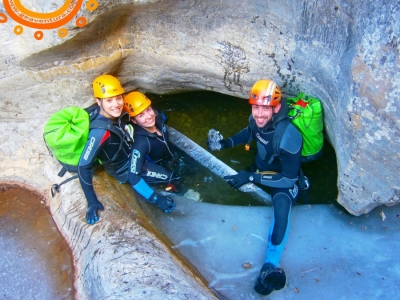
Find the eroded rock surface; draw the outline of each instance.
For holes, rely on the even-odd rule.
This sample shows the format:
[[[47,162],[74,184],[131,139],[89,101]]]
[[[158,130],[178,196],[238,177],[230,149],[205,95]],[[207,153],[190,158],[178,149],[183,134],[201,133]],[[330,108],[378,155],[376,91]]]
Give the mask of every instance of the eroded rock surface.
[[[170,251],[168,238],[159,234],[147,217],[142,213],[141,202],[136,199],[132,189],[129,185],[122,185],[107,175],[105,171],[98,171],[95,176],[95,186],[96,192],[105,209],[100,215],[101,220],[95,225],[88,225],[85,220],[86,206],[78,179],[61,186],[61,194],[50,200],[50,210],[54,212],[53,217],[69,243],[74,255],[76,270],[76,285],[78,299],[145,299],[215,299],[212,292],[207,288],[200,275],[178,253]]]
[[[399,54],[398,36],[399,32],[398,7],[392,0],[383,3],[347,1],[332,2],[326,1],[239,1],[221,2],[193,1],[102,1],[97,9],[91,13],[83,9],[81,13],[88,19],[88,24],[81,29],[69,24],[69,35],[62,40],[55,32],[45,31],[43,40],[37,42],[30,34],[34,31],[27,28],[22,35],[14,35],[11,21],[1,24],[1,34],[8,38],[2,40],[0,85],[5,92],[1,115],[3,121],[20,131],[31,130],[40,133],[42,125],[50,113],[67,105],[80,105],[91,100],[90,84],[92,79],[99,74],[106,72],[119,76],[129,91],[135,89],[159,93],[192,89],[212,90],[245,98],[252,84],[262,76],[276,80],[287,94],[294,94],[300,89],[321,99],[324,103],[326,131],[337,152],[339,171],[338,185],[339,189],[338,201],[353,215],[363,214],[382,204],[393,205],[399,201],[399,184],[397,176],[392,176],[399,168],[399,155],[395,148],[399,141],[399,119],[398,108],[399,82],[398,78]],[[26,133],[35,145],[25,154],[32,159],[45,151],[36,134]],[[26,138],[18,137],[20,147],[11,147],[14,155],[20,156]],[[9,157],[7,147],[2,146],[3,156]]]

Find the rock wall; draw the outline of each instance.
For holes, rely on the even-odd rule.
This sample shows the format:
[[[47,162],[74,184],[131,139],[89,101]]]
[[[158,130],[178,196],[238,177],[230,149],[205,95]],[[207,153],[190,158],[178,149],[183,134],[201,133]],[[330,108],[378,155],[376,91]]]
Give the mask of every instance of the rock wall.
[[[187,0],[183,1],[100,1],[99,7],[91,13],[82,9],[89,22],[84,28],[70,27],[68,38],[60,39],[55,32],[46,32],[42,41],[36,41],[28,34],[29,28],[20,36],[13,34],[10,21],[1,25],[3,39],[1,85],[6,92],[2,119],[9,119],[14,111],[19,115],[10,119],[19,123],[27,114],[18,108],[23,98],[40,104],[39,112],[30,111],[28,116],[34,116],[39,127],[50,112],[69,104],[81,105],[86,101],[91,101],[90,84],[94,77],[105,72],[119,76],[128,90],[138,89],[158,93],[173,92],[195,89],[212,90],[245,98],[252,84],[258,79],[267,77],[276,80],[287,94],[295,94],[299,89],[320,98],[324,102],[326,132],[336,150],[339,170],[338,186],[339,190],[338,201],[353,215],[363,214],[382,204],[393,205],[399,201],[399,181],[394,175],[399,166],[399,155],[394,149],[399,140],[398,119],[398,104],[399,82],[396,75],[399,68],[399,20],[398,1],[365,2],[345,1],[232,1],[228,2]]]
[[[193,0],[131,1],[103,0],[93,12],[82,7],[78,15],[87,18],[87,24],[82,28],[75,26],[73,21],[67,24],[68,35],[61,39],[56,30],[43,30],[43,40],[33,38],[35,30],[26,26],[20,35],[14,34],[15,24],[0,5],[0,33],[1,39],[0,60],[0,86],[3,93],[0,105],[0,158],[0,181],[14,180],[26,183],[47,195],[57,172],[57,165],[49,156],[42,140],[43,125],[51,113],[69,105],[83,106],[92,102],[91,82],[98,75],[108,73],[118,76],[128,91],[136,89],[156,93],[176,92],[190,90],[209,90],[246,98],[253,83],[260,78],[270,78],[276,80],[286,94],[293,94],[300,90],[320,98],[324,105],[326,132],[336,151],[338,166],[338,202],[354,215],[364,214],[381,205],[393,205],[399,202],[400,184],[397,175],[400,165],[397,147],[399,143],[399,51],[398,38],[400,34],[399,1],[310,1],[267,1],[263,0],[231,1]],[[46,11],[52,11],[64,1],[32,1],[23,2]],[[73,207],[76,195],[66,193],[59,196]],[[71,214],[69,222],[81,216]],[[83,200],[78,203],[80,211],[84,206]],[[56,220],[58,211],[54,210]]]

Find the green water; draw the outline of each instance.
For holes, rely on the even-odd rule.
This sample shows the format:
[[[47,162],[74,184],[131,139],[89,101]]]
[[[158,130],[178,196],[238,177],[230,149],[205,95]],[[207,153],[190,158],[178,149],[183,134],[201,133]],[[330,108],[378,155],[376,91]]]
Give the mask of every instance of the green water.
[[[247,126],[251,108],[246,99],[242,99],[213,92],[191,92],[169,95],[146,94],[152,101],[152,106],[158,110],[164,112],[168,118],[167,124],[182,133],[205,149],[207,149],[206,141],[208,131],[212,128],[219,131],[224,138],[228,138]],[[233,189],[222,179],[207,169],[185,157],[185,161],[189,161],[197,171],[192,174],[185,176],[184,183],[187,188],[193,189],[200,193],[202,201],[212,203],[235,205],[262,205],[260,201],[248,194]],[[336,203],[337,193],[337,169],[335,151],[329,143],[325,141],[324,148],[324,154],[319,160],[303,165],[304,174],[309,178],[311,186],[307,193],[310,204],[319,204]],[[233,148],[212,152],[216,157],[237,171],[249,168],[254,160],[256,151],[255,144],[252,144],[250,151],[245,151],[244,146],[238,146]],[[300,198],[299,205],[304,202]]]

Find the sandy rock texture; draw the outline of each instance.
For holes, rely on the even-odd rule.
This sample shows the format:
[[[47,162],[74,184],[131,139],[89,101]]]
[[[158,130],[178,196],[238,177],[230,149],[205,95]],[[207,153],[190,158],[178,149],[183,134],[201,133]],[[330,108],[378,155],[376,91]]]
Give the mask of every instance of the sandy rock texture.
[[[92,102],[91,82],[97,76],[106,72],[120,78],[127,91],[138,89],[145,92],[162,93],[192,90],[209,90],[246,98],[253,83],[260,78],[274,78],[286,94],[294,94],[299,90],[320,98],[324,105],[326,133],[336,151],[338,167],[338,202],[354,215],[364,214],[381,205],[393,205],[399,202],[400,184],[397,174],[400,164],[398,151],[399,139],[399,48],[400,20],[399,1],[358,1],[352,0],[326,1],[270,1],[260,0],[238,1],[190,0],[133,0],[127,1],[101,0],[94,11],[89,11],[83,4],[77,16],[87,18],[87,24],[83,27],[75,26],[75,19],[65,25],[69,35],[61,39],[57,30],[43,30],[43,38],[39,41],[34,38],[35,29],[24,26],[22,34],[14,34],[16,24],[0,4],[0,86],[2,93],[0,104],[0,180],[24,182],[47,196],[58,171],[57,163],[49,156],[42,137],[43,127],[50,114],[68,105],[84,106]],[[95,245],[100,241],[112,244],[115,237],[105,235],[108,231],[117,232],[123,240],[128,232],[139,240],[155,240],[153,236],[133,221],[106,219],[101,225],[92,227],[83,224],[84,198],[79,186],[73,183],[74,189],[66,188],[55,204],[49,199],[49,205],[59,226],[73,247],[82,273],[90,277],[91,267],[84,256],[79,254],[86,244],[95,252]],[[163,266],[173,264],[177,271],[179,264],[168,256],[166,248],[156,243],[146,243]],[[22,1],[29,9],[39,11],[53,11],[65,1]],[[177,283],[211,297],[197,281],[181,273]],[[109,294],[90,286],[85,297]],[[161,267],[159,272],[167,277],[166,267]],[[165,295],[161,286],[154,295]],[[102,276],[108,276],[109,270],[102,269]],[[81,238],[75,237],[76,232],[82,232]]]

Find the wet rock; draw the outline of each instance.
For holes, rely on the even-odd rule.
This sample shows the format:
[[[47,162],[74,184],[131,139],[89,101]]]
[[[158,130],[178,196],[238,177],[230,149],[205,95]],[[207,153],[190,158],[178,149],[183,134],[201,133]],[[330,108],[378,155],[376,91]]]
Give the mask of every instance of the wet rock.
[[[187,198],[195,201],[201,201],[200,194],[192,189],[190,189],[183,195]]]

